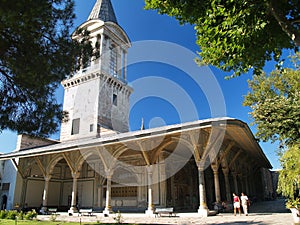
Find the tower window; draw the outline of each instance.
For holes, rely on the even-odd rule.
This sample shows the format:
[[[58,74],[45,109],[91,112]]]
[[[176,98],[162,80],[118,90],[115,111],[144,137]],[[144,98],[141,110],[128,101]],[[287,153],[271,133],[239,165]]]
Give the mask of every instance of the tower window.
[[[110,66],[109,64],[110,71],[109,71],[112,76],[116,76],[118,75],[117,72],[117,50],[115,46],[113,44],[110,49]]]
[[[117,95],[115,94],[113,94],[113,101],[112,101],[114,106],[117,106]]]
[[[79,134],[80,121],[79,117],[78,119],[73,119],[72,124],[72,126],[71,135],[78,134]]]
[[[122,62],[121,75],[124,80],[126,80],[126,69],[125,71],[126,63],[126,54],[124,50],[122,52]]]
[[[3,183],[2,186],[2,191],[8,191],[10,187],[10,183]]]

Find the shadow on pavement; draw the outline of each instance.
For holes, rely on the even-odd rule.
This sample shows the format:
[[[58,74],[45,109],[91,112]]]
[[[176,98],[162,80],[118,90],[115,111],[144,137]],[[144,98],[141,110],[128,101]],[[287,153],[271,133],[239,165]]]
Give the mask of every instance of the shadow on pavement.
[[[253,203],[249,208],[249,213],[257,213],[261,215],[269,215],[273,213],[286,213],[290,212],[285,206],[285,199],[274,199],[276,200],[257,202]]]

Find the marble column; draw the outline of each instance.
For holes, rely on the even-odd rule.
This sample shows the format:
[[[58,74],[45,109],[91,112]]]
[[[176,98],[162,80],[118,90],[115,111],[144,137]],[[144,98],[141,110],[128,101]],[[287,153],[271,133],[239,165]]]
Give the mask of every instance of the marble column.
[[[148,207],[145,213],[148,215],[153,215],[154,213],[153,198],[152,193],[153,195],[152,184],[153,171],[153,167],[152,165],[147,167],[147,172],[148,188]]]
[[[199,197],[200,203],[199,207],[198,212],[202,217],[207,217],[209,212],[206,201],[206,193],[205,184],[204,173],[204,169],[202,167],[198,166],[198,170],[199,188]]]
[[[49,182],[51,178],[51,176],[50,175],[46,175],[44,178],[45,181],[43,195],[43,199],[41,213],[47,213],[48,198]]]
[[[228,168],[224,168],[222,169],[224,176],[225,182],[226,196],[226,200],[227,202],[231,202],[231,195],[230,184],[228,174],[229,174],[229,170]]]
[[[244,188],[243,186],[243,192],[247,195],[249,195],[249,192],[248,179],[247,175],[244,175],[243,178],[243,182],[244,186],[243,184]]]
[[[103,213],[105,215],[110,215],[108,214],[112,213],[111,200],[111,183],[113,172],[113,171],[109,169],[109,170],[106,171],[107,184],[106,191],[106,196],[105,207]]]
[[[220,186],[219,181],[218,166],[214,165],[216,166],[211,166],[213,170],[214,177],[214,181],[215,193],[216,202],[221,202]]]
[[[233,177],[234,185],[234,190],[236,195],[240,194],[238,192],[237,174],[238,173],[232,173]]]
[[[241,176],[240,174],[241,188],[241,192],[245,192],[245,181],[243,173]]]
[[[176,200],[175,190],[176,186],[175,188],[174,176],[173,175],[170,179],[171,191],[171,202],[172,206],[176,206],[176,205],[175,198]]]
[[[77,201],[77,182],[80,175],[80,172],[76,171],[78,172],[72,172],[73,184],[72,191],[71,206],[69,210],[68,211],[69,215],[70,214],[78,212],[76,204],[77,204],[76,199]]]

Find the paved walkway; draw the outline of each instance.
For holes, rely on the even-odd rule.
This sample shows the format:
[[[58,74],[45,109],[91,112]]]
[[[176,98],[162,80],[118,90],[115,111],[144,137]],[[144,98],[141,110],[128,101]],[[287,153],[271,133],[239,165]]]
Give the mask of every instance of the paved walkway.
[[[254,203],[250,208],[250,211],[248,216],[243,215],[239,216],[240,215],[235,216],[231,213],[221,213],[215,216],[211,216],[206,218],[199,217],[198,213],[178,213],[176,217],[163,217],[157,218],[140,213],[121,213],[122,221],[124,223],[147,224],[177,224],[182,225],[205,224],[217,225],[218,224],[228,225],[230,224],[247,225],[251,224],[270,225],[289,225],[293,224],[292,216],[289,210],[285,209],[284,200],[282,199],[277,199],[279,200]],[[115,223],[116,214],[112,214],[108,217],[104,217],[103,214],[99,213],[94,214],[94,216],[79,216],[77,215],[69,216],[65,213],[60,213],[55,220],[59,221],[90,222],[111,223]],[[45,220],[49,220],[51,216],[38,216],[38,219]]]

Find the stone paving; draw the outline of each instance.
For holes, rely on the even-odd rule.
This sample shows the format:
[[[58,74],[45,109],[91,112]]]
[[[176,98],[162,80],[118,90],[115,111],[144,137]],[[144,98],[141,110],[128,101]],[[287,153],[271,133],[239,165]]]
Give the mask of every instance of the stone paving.
[[[198,213],[180,213],[176,214],[176,217],[162,217],[156,218],[153,216],[148,216],[142,213],[121,213],[122,221],[124,223],[147,224],[176,224],[183,225],[204,224],[208,224],[215,225],[220,224],[227,225],[231,224],[246,225],[252,224],[269,225],[289,225],[293,224],[292,216],[289,210],[285,209],[284,200],[279,198],[278,200],[261,202],[255,203],[250,207],[249,215],[234,216],[233,213],[221,213],[214,216],[210,216],[206,218],[199,217]],[[58,213],[56,220],[59,221],[66,221],[83,222],[81,223],[88,222],[112,223],[116,222],[114,218],[117,214],[112,214],[108,217],[104,217],[103,213],[97,213],[92,216],[78,216],[76,213],[72,216],[68,216],[67,213]],[[51,216],[38,216],[38,219],[43,220],[49,220]]]

